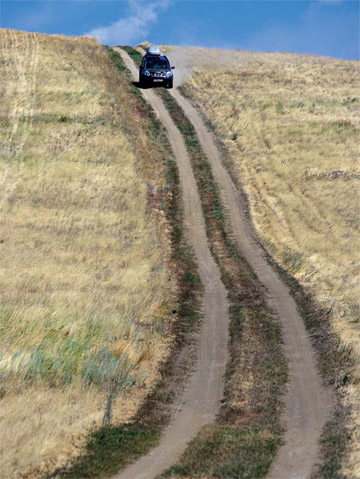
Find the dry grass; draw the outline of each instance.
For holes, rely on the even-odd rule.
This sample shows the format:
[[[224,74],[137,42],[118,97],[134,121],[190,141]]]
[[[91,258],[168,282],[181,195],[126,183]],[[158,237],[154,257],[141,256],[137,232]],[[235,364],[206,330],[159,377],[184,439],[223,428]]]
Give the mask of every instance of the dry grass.
[[[193,68],[195,73],[185,84],[185,90],[201,108],[209,120],[228,151],[234,174],[243,186],[249,199],[251,215],[263,243],[272,256],[305,287],[322,307],[331,312],[332,326],[340,338],[341,344],[351,349],[356,362],[352,385],[347,388],[347,399],[353,407],[353,445],[343,469],[349,478],[360,474],[360,402],[359,265],[357,253],[359,249],[359,146],[358,111],[359,105],[358,64],[354,62],[298,55],[240,52],[223,52],[193,48],[187,49],[169,47],[169,57],[179,70]]]
[[[2,477],[10,478],[35,476],[62,463],[82,446],[85,433],[92,427],[101,425],[110,393],[117,393],[111,412],[113,422],[128,418],[135,411],[157,374],[157,366],[166,353],[165,321],[174,301],[175,284],[167,265],[170,252],[162,212],[148,205],[148,188],[156,192],[165,185],[161,157],[146,130],[146,120],[136,108],[127,79],[116,72],[102,47],[93,40],[29,34],[7,30],[0,30],[1,91],[0,235],[1,431]]]

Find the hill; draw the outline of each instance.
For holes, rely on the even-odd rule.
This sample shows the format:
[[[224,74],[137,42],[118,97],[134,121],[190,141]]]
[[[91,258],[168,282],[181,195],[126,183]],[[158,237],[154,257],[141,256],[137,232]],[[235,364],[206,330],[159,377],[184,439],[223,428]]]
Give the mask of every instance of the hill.
[[[41,472],[53,469],[81,450],[87,432],[108,422],[118,423],[131,417],[158,375],[158,366],[168,352],[167,321],[171,310],[176,308],[178,287],[176,275],[170,265],[171,246],[170,239],[171,227],[164,212],[167,204],[168,187],[161,152],[146,116],[141,109],[125,74],[116,70],[105,49],[92,39],[32,34],[8,30],[0,30],[1,91],[0,132],[1,149],[0,258],[1,430],[2,478],[39,477]]]
[[[0,124],[0,184],[0,384],[2,439],[1,466],[5,478],[34,478],[58,469],[60,477],[111,473],[155,443],[172,399],[182,390],[181,378],[194,360],[194,352],[189,353],[199,313],[194,308],[199,282],[195,269],[184,269],[177,245],[182,239],[181,210],[177,211],[178,182],[169,179],[171,155],[165,133],[132,84],[119,56],[89,38],[73,38],[0,30],[0,62],[2,69]],[[358,63],[291,54],[271,54],[165,46],[183,93],[197,105],[215,134],[234,183],[247,199],[249,214],[260,241],[296,297],[318,355],[318,364],[326,382],[337,390],[338,410],[324,433],[326,471],[318,469],[316,477],[355,477],[360,466],[359,437],[360,357],[358,319],[358,178]],[[280,382],[285,380],[283,357],[280,373],[270,373],[278,367],[272,358],[282,354],[278,329],[271,329],[262,308],[263,300],[255,273],[245,281],[249,268],[225,240],[228,228],[206,158],[197,166],[201,156],[196,133],[168,92],[156,90],[177,122],[195,162],[192,167],[199,180],[209,243],[221,269],[228,288],[251,313],[245,322],[240,307],[229,310],[240,322],[238,331],[231,322],[230,360],[222,412],[235,405],[226,428],[233,434],[236,406],[240,416],[269,403],[252,399],[264,393],[272,407],[269,418],[278,421]],[[153,433],[151,420],[136,444],[113,440],[112,428],[132,418],[141,404],[148,415],[154,410],[159,420]],[[220,448],[209,443],[205,427],[204,452],[215,468]],[[172,349],[175,343],[186,343],[189,349],[179,354],[184,362],[178,363]],[[154,384],[160,385],[150,396],[151,406],[143,400]],[[162,386],[172,374],[176,388]],[[140,53],[125,46],[136,62]],[[261,415],[249,415],[248,419],[261,421]],[[121,459],[120,443],[128,448]],[[258,299],[251,304],[249,290]],[[197,450],[196,437],[189,453]],[[204,177],[210,183],[202,190]],[[102,436],[105,427],[111,435]]]
[[[343,396],[343,404],[351,407],[352,418],[348,425],[353,443],[343,470],[347,477],[355,477],[360,470],[359,432],[360,428],[360,403],[359,267],[358,254],[359,244],[359,136],[358,116],[359,100],[359,64],[355,62],[293,54],[275,54],[195,48],[165,47],[171,61],[176,67],[183,91],[199,108],[205,116],[221,143],[233,178],[247,196],[250,214],[262,243],[269,254],[284,270],[297,280],[314,302],[318,316],[329,325],[328,333],[334,334],[332,347],[343,353],[348,366],[352,363],[351,373],[345,372],[328,349],[320,351],[320,362],[326,382],[333,381]],[[314,340],[320,348],[319,330]]]

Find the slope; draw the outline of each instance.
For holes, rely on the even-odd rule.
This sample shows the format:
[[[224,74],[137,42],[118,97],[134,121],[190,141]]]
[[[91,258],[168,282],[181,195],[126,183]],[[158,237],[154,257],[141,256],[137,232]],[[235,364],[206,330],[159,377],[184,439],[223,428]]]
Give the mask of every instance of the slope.
[[[360,469],[359,433],[360,429],[359,399],[359,332],[358,313],[359,263],[356,259],[359,243],[358,214],[359,193],[358,148],[358,63],[327,58],[285,54],[269,54],[241,51],[223,51],[210,49],[166,47],[170,58],[181,72],[180,78],[187,79],[181,89],[199,108],[220,141],[225,163],[239,191],[246,192],[250,215],[260,239],[269,254],[291,277],[290,281],[304,313],[306,322],[318,353],[319,365],[326,383],[335,385],[339,402],[339,411],[324,438],[328,457],[322,473],[358,476]],[[350,434],[353,438],[347,457],[343,459],[345,437]],[[348,433],[343,428],[344,420],[348,421]]]
[[[91,39],[31,34],[9,30],[0,30],[0,57],[2,68],[1,95],[0,283],[1,458],[2,478],[36,477],[57,467],[82,451],[88,431],[106,424],[117,423],[132,416],[158,376],[158,366],[169,350],[168,323],[178,306],[178,284],[177,273],[170,261],[172,250],[170,239],[172,228],[165,213],[171,196],[165,175],[163,156],[144,112],[140,109],[126,78],[113,67],[104,48]]]

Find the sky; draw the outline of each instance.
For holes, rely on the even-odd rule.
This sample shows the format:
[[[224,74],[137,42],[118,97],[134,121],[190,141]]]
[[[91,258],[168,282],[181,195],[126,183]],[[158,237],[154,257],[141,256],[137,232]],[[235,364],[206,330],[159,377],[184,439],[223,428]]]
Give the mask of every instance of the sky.
[[[0,27],[54,34],[77,35],[88,35],[96,37],[101,43],[109,45],[135,45],[145,40],[155,44],[187,45],[208,47],[256,50],[256,51],[304,53],[347,59],[359,59],[359,2],[351,0],[211,0],[51,0],[44,1],[32,0],[0,0]]]

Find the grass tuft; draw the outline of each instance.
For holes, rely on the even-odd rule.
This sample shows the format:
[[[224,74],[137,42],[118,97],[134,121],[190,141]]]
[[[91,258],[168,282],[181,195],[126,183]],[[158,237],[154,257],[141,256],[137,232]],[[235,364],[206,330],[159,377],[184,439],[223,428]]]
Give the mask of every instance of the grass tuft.
[[[90,434],[84,453],[71,465],[48,476],[48,479],[58,477],[69,479],[101,478],[115,474],[118,470],[145,453],[152,447],[156,445],[159,439],[160,433],[158,429],[139,425],[124,425],[119,427],[111,426],[103,427]]]
[[[248,427],[234,427],[222,425],[223,426],[206,426],[189,445],[179,464],[172,467],[160,477],[165,479],[176,478],[195,478],[250,479],[256,479],[263,478],[269,468],[272,458],[280,445],[280,437],[268,430],[259,429]]]

